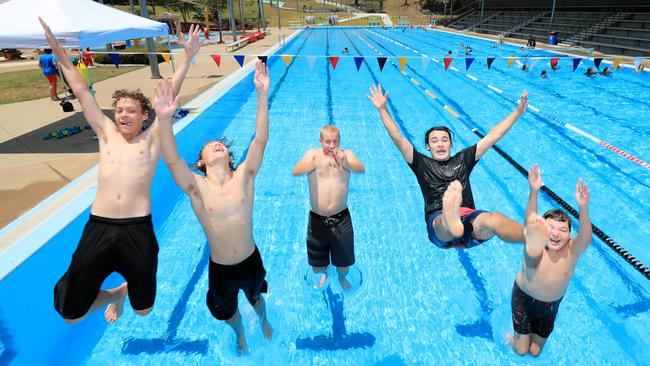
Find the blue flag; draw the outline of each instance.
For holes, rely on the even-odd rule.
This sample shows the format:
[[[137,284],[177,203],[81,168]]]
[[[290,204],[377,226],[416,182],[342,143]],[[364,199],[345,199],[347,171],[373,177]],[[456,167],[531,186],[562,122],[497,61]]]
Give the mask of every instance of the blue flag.
[[[117,68],[119,68],[120,61],[120,57],[118,53],[108,53],[108,55],[111,60],[116,67]]]
[[[362,63],[363,63],[364,57],[354,57],[354,61],[357,69],[358,72]]]
[[[240,67],[243,67],[244,59],[245,59],[245,55],[234,55],[234,57],[236,60],[240,65]]]
[[[573,63],[573,70],[571,71],[575,71],[581,62],[582,58],[574,58],[572,59]]]
[[[466,71],[468,71],[468,70],[475,59],[476,58],[465,58],[466,67]]]

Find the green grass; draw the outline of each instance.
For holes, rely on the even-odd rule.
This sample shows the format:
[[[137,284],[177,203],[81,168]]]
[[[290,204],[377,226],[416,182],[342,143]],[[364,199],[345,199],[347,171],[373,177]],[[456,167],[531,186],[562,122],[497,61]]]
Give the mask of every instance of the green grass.
[[[28,70],[0,73],[0,104],[5,104],[18,102],[42,98],[49,96],[49,85],[46,78],[42,74],[39,68],[34,70]],[[90,74],[94,83],[136,70],[142,67],[121,67],[118,69],[111,67],[103,67],[99,68],[95,67],[90,69]],[[64,85],[60,78],[57,86],[60,97],[65,91]]]

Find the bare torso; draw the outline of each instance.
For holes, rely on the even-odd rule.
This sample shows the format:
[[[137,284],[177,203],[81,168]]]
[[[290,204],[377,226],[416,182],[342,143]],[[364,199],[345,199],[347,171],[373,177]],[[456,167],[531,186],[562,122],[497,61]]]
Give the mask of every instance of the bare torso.
[[[539,300],[549,302],[557,300],[563,297],[572,277],[579,257],[571,252],[570,247],[571,242],[557,251],[544,250],[540,262],[536,268],[528,268],[524,260],[523,270],[517,274],[516,282],[522,290],[531,296]]]
[[[159,144],[151,128],[128,141],[116,130],[110,129],[99,141],[100,156],[97,193],[92,205],[91,212],[94,215],[111,218],[124,218],[145,216],[151,214],[151,204],[150,193],[153,176],[160,157],[160,149]]]
[[[311,210],[316,213],[322,216],[331,216],[347,208],[347,200],[350,176],[350,172],[334,163],[334,158],[325,154],[319,149],[315,149],[311,151],[315,157],[315,169],[308,174],[308,178],[310,190],[310,196]]]
[[[251,255],[254,251],[255,245],[252,230],[252,216],[254,193],[254,183],[252,178],[243,176],[247,173],[236,171],[231,178],[227,179],[221,186],[203,178],[199,179],[197,195],[190,195],[193,209],[203,228],[208,240],[210,247],[211,258],[213,262],[226,265],[231,265],[240,263]]]

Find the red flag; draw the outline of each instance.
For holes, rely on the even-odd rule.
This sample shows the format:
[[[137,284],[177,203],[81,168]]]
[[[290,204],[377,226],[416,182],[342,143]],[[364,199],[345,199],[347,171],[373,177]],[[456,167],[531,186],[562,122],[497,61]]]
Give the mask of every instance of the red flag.
[[[453,60],[453,58],[444,58],[444,67],[446,71]]]
[[[210,56],[214,61],[217,65],[219,67],[220,67],[221,57],[220,55],[210,55]]]
[[[334,70],[335,70],[336,67],[338,62],[339,58],[338,56],[331,56],[333,57],[329,57],[329,60]]]
[[[550,60],[550,64],[553,71],[555,71],[557,67],[557,65],[560,59],[558,58],[553,58]]]

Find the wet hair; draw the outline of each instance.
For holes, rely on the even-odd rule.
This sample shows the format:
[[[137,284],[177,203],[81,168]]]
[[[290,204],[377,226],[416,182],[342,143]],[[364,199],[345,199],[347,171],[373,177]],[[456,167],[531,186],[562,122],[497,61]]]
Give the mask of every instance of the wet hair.
[[[221,143],[226,146],[228,150],[230,159],[229,163],[229,167],[231,172],[236,170],[234,163],[235,158],[233,153],[230,148],[234,145],[233,142],[224,137],[218,139],[214,140],[207,141],[202,147],[199,152],[197,159],[197,163],[192,166],[192,168],[201,172],[205,175],[206,173],[206,164],[200,165],[199,166],[199,162],[203,160],[202,154],[205,146],[212,142],[217,142]]]
[[[50,48],[46,48],[45,50],[44,48],[44,53],[46,54],[50,54],[52,53],[52,49]]]
[[[133,90],[119,89],[114,92],[112,96],[113,101],[111,105],[115,108],[118,101],[121,99],[127,98],[132,99],[140,103],[141,108],[143,113],[148,113],[151,109],[151,103],[150,99],[143,94],[140,89]]]
[[[323,132],[335,132],[338,134],[339,140],[340,142],[340,132],[338,128],[332,125],[327,125],[323,127],[322,127],[320,131],[320,139],[324,138],[323,137]]]
[[[546,219],[550,219],[561,222],[567,222],[569,230],[570,233],[571,229],[571,224],[570,219],[566,212],[562,210],[558,209],[551,209],[543,214],[543,218]]]
[[[443,131],[447,133],[449,136],[450,142],[453,146],[453,142],[452,144],[454,134],[453,133],[448,127],[444,126],[435,126],[431,128],[425,133],[424,143],[428,151],[428,142],[430,134],[434,131]]]

